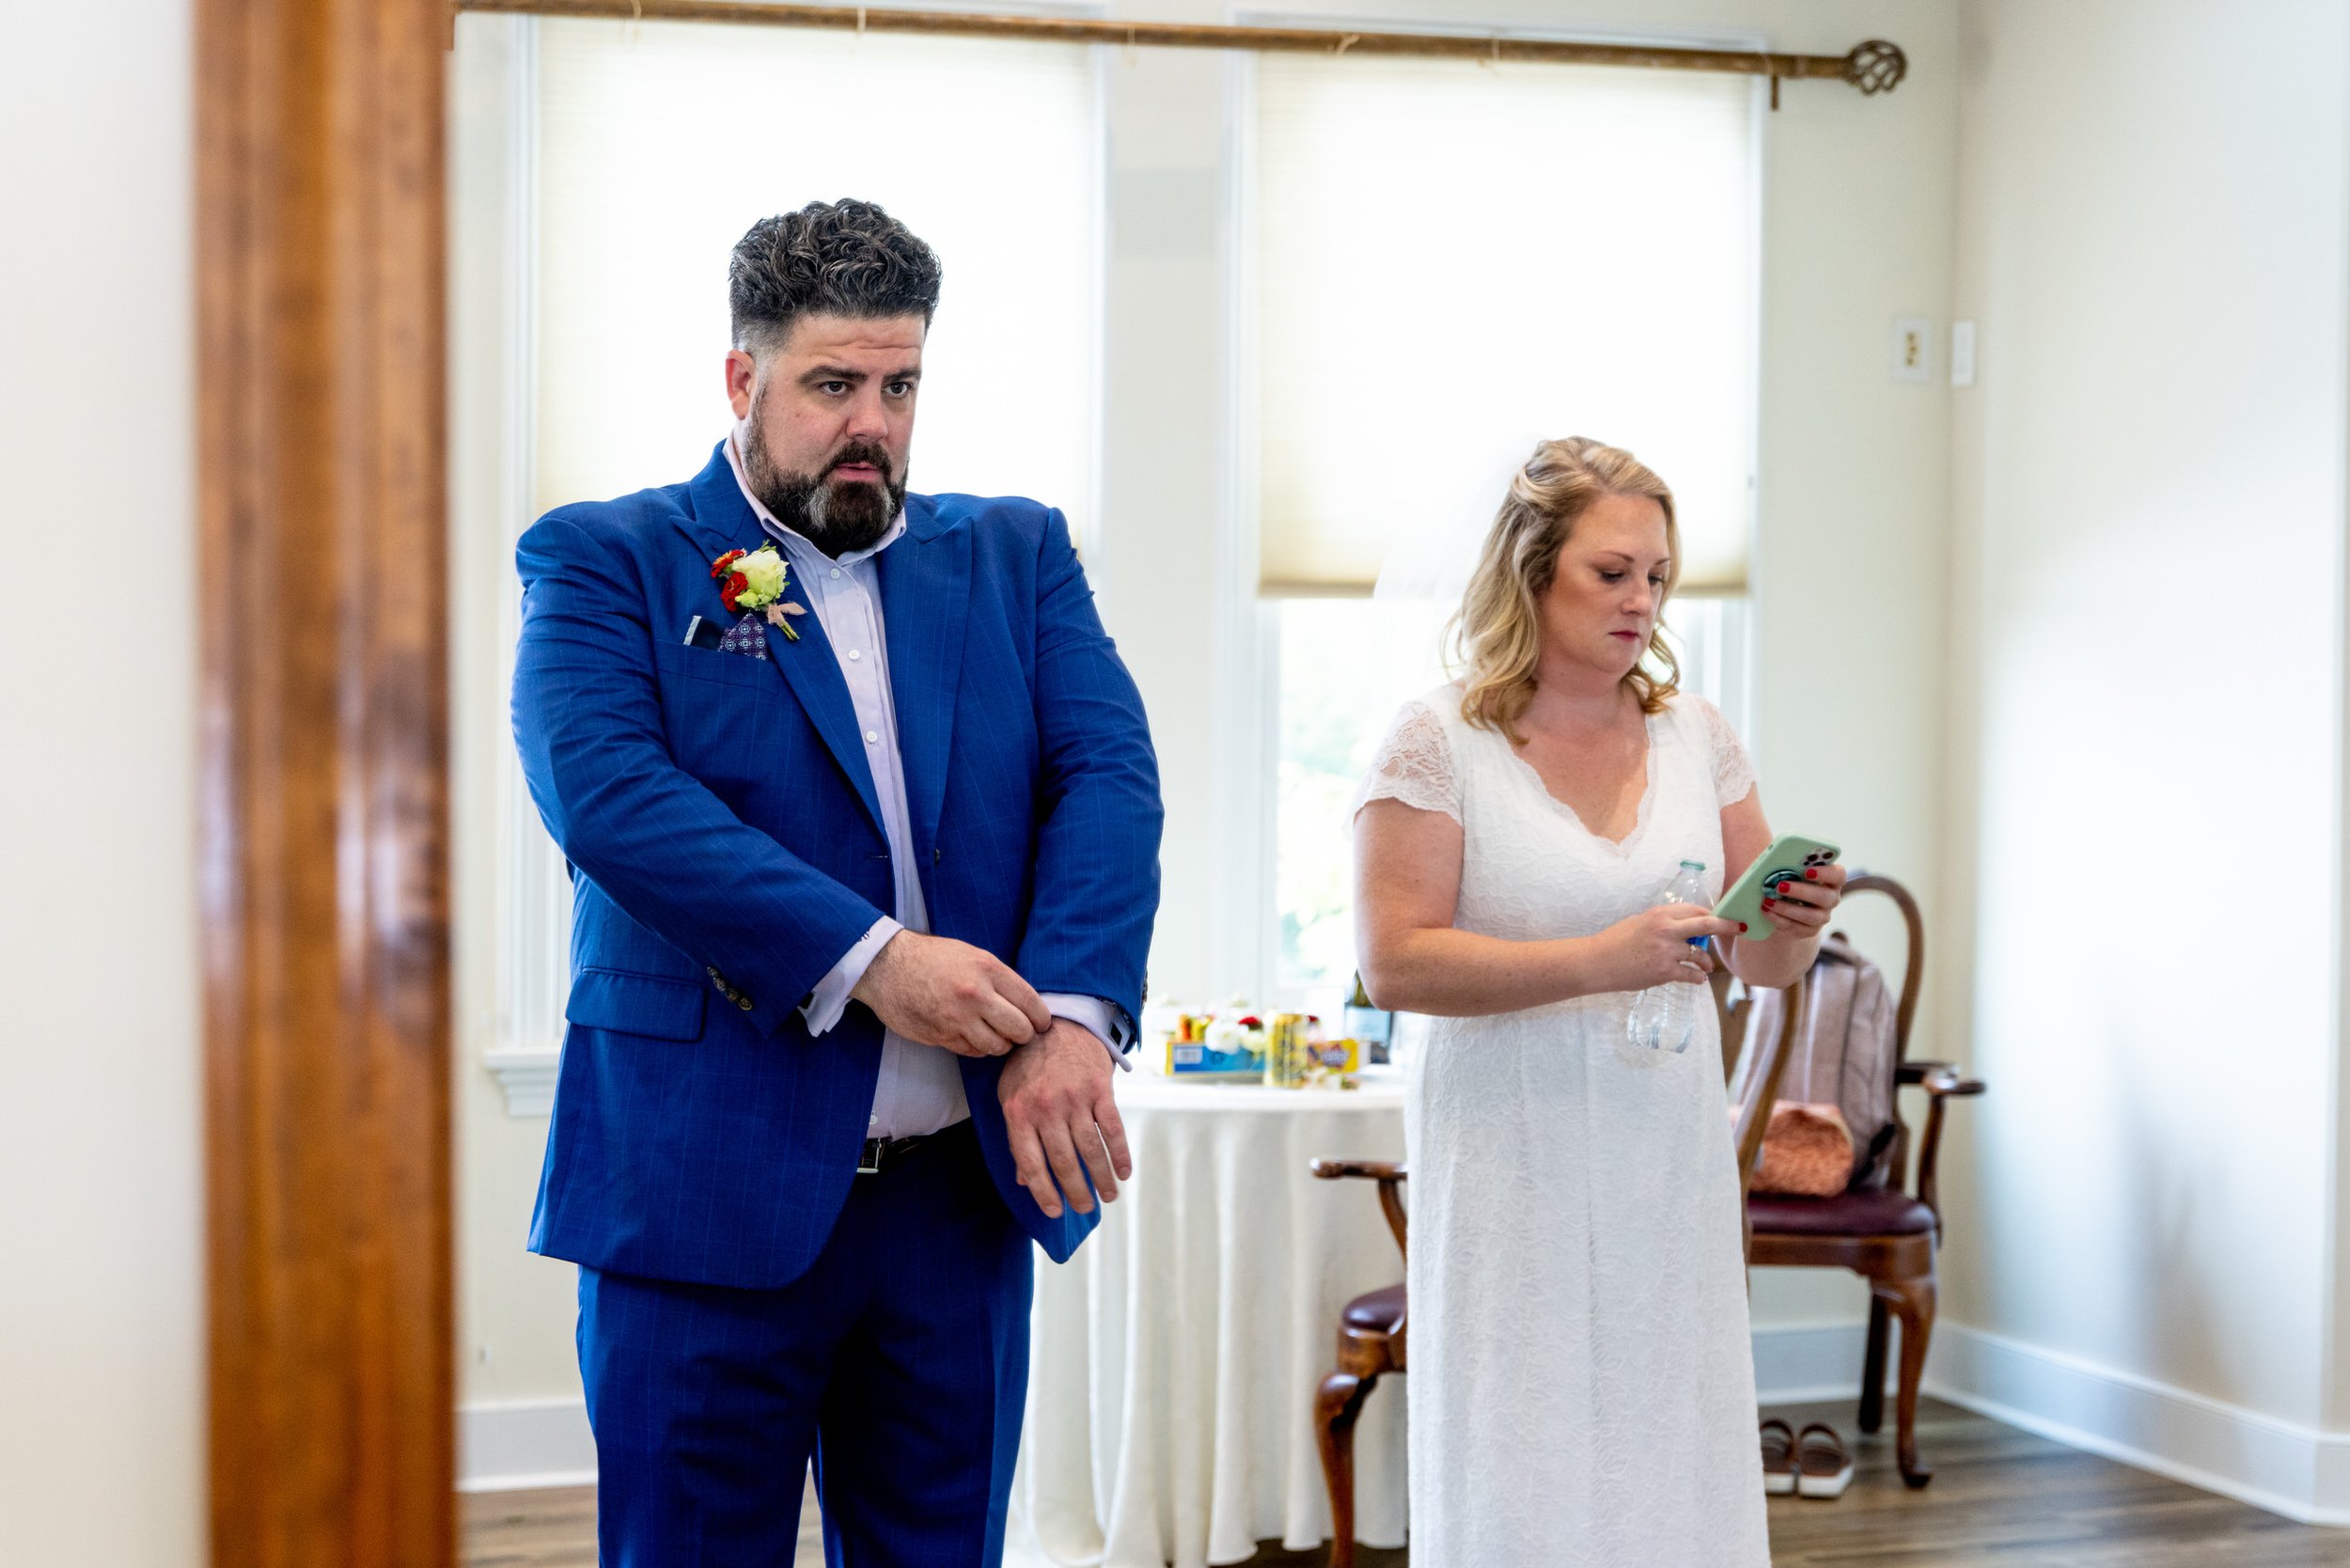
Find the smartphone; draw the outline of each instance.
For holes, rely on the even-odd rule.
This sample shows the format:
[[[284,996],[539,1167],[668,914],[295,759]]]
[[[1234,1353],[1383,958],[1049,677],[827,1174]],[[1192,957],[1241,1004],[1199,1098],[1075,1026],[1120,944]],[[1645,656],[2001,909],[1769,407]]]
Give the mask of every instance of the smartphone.
[[[1768,940],[1775,927],[1761,910],[1763,898],[1776,894],[1781,882],[1805,882],[1807,871],[1836,861],[1841,852],[1837,846],[1793,834],[1778,836],[1727,892],[1712,912],[1718,917],[1746,924],[1745,939],[1751,941]]]

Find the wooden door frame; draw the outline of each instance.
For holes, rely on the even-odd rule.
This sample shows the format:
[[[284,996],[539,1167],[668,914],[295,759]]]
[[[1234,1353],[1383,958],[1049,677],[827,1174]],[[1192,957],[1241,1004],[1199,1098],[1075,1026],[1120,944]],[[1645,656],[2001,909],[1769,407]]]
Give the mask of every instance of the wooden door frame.
[[[222,1568],[448,1568],[455,1551],[450,1145],[444,83],[450,18],[444,0],[196,0],[200,675],[198,823],[204,1007],[212,1561]]]

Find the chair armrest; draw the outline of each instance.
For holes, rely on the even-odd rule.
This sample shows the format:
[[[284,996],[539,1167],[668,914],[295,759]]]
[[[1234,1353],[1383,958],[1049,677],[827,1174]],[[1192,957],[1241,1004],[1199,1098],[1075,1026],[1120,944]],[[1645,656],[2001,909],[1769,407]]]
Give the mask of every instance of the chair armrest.
[[[1934,1095],[1974,1095],[1983,1093],[1986,1087],[1982,1082],[1964,1077],[1956,1067],[1947,1062],[1925,1060],[1912,1060],[1901,1064],[1897,1072],[1897,1085],[1903,1087],[1921,1087]]]
[[[1350,1159],[1316,1158],[1310,1162],[1309,1169],[1315,1177],[1324,1179],[1357,1178],[1384,1181],[1401,1181],[1406,1179],[1406,1168],[1402,1163]]]
[[[1400,1251],[1408,1257],[1407,1215],[1401,1199],[1401,1187],[1407,1177],[1406,1167],[1401,1162],[1324,1158],[1314,1158],[1308,1165],[1313,1176],[1324,1179],[1360,1178],[1377,1182],[1381,1207]]]

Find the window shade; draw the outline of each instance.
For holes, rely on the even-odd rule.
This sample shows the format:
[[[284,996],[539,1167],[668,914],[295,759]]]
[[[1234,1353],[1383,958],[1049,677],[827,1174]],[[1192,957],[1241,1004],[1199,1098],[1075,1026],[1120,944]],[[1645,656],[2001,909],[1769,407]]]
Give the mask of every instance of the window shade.
[[[1466,497],[1490,494],[1540,436],[1589,435],[1631,449],[1673,487],[1683,536],[1683,591],[1743,593],[1751,512],[1757,234],[1753,86],[1743,80],[1567,68],[1266,55],[1258,64],[1254,219],[1258,249],[1260,584],[1266,594],[1369,592],[1392,542],[1460,513]]]
[[[729,425],[721,361],[728,346],[728,260],[733,244],[759,217],[844,196],[877,201],[936,249],[944,264],[943,298],[929,340],[908,479],[916,491],[1026,494],[1083,516],[1093,490],[1099,136],[1090,54],[1084,46],[808,33],[760,27],[543,20],[539,32],[537,491],[541,508],[690,478]]]

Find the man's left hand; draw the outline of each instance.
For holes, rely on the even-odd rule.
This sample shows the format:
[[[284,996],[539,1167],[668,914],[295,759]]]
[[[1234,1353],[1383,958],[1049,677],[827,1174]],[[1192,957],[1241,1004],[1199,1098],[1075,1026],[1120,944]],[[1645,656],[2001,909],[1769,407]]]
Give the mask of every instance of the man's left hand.
[[[1132,1161],[1111,1088],[1116,1070],[1107,1048],[1089,1028],[1057,1017],[1048,1030],[1008,1053],[998,1084],[1018,1179],[1049,1218],[1062,1215],[1062,1193],[1079,1214],[1094,1208],[1086,1175],[1105,1203],[1116,1200],[1119,1182],[1131,1177]]]

